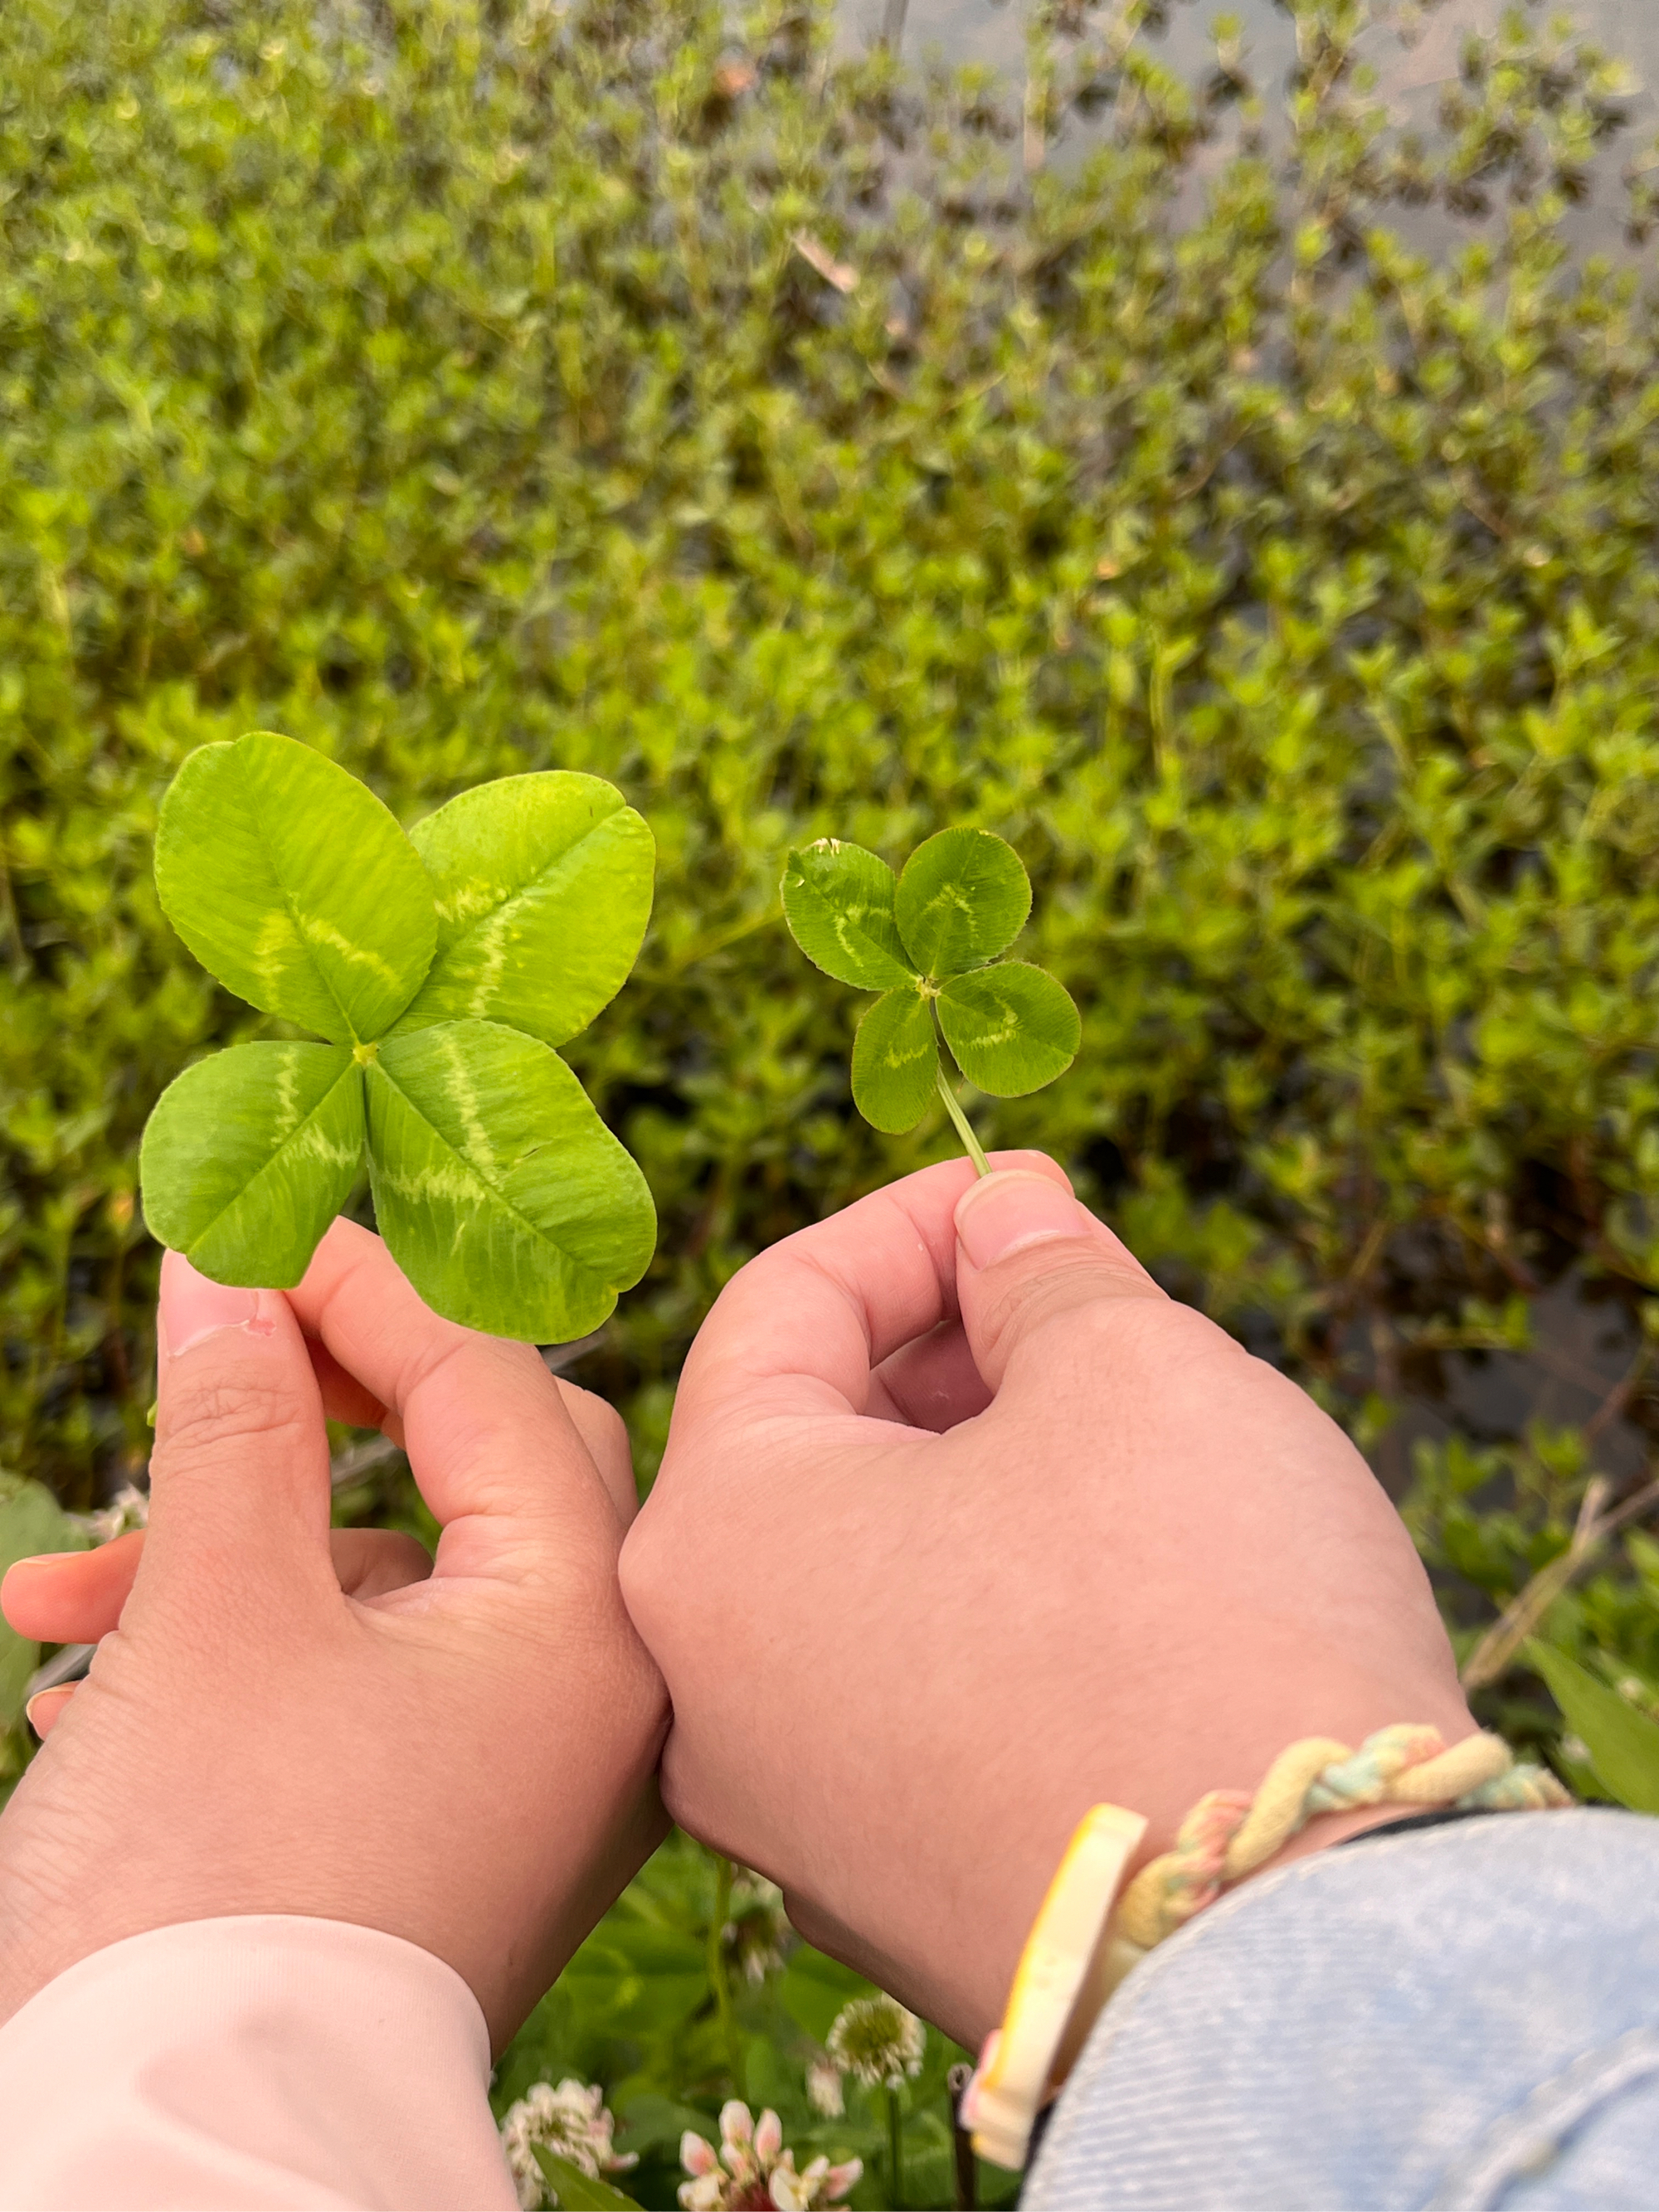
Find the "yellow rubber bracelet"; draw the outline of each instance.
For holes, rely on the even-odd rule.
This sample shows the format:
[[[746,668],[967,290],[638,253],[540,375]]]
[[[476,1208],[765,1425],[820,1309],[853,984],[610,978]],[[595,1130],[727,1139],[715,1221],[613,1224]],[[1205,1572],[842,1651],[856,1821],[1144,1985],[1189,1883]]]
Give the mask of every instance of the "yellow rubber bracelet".
[[[987,2039],[978,2068],[962,2100],[960,2116],[978,2154],[1004,2167],[1023,2168],[1036,2115],[1066,2075],[1108,1992],[1093,1985],[1105,1962],[1103,1938],[1127,1865],[1146,1832],[1146,1819],[1119,1807],[1103,1803],[1090,1810],[1074,1832],[1022,1952],[1001,2027]]]
[[[1494,1735],[1474,1734],[1448,1749],[1434,1727],[1399,1723],[1373,1732],[1356,1751],[1334,1738],[1303,1738],[1279,1754],[1255,1793],[1218,1790],[1200,1799],[1181,1826],[1173,1848],[1146,1863],[1119,1898],[1126,1869],[1148,1825],[1143,1817],[1109,1803],[1094,1807],[1076,1829],[1022,1952],[1001,2027],[988,2038],[958,2112],[979,2155],[1005,2167],[1023,2170],[1037,2114],[1061,2085],[1111,1992],[1144,1956],[1237,1881],[1267,1863],[1313,1817],[1384,1804],[1419,1808],[1446,1805],[1488,1809],[1538,1809],[1571,1805],[1571,1796],[1548,1771],[1516,1762],[1510,1748]]]

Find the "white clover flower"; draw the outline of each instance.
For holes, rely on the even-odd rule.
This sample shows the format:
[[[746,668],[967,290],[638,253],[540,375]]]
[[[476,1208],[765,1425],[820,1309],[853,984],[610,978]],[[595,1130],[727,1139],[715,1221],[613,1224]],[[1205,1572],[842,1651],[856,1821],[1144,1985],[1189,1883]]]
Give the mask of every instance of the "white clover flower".
[[[768,2108],[756,2122],[746,2105],[734,2099],[725,2105],[720,2117],[720,2146],[718,2151],[699,2134],[688,2130],[681,2140],[682,2165],[691,2179],[678,2187],[678,2200],[684,2212],[814,2212],[840,2202],[861,2177],[863,2163],[856,2159],[835,2166],[822,2154],[797,2172],[793,2151],[783,2147],[781,2124],[776,2113]]]
[[[635,2154],[617,2154],[613,2147],[614,2117],[604,2103],[602,2088],[567,2077],[555,2088],[546,2081],[538,2082],[510,2107],[501,2125],[502,2145],[524,2212],[540,2212],[540,2208],[557,2206],[557,2195],[536,2160],[534,2150],[538,2143],[571,2161],[592,2179],[606,2172],[623,2171],[638,2162]]]
[[[844,2198],[862,2175],[862,2160],[854,2159],[833,2166],[825,2154],[817,2155],[799,2174],[794,2170],[793,2152],[786,2148],[769,2175],[769,2194],[772,2212],[817,2212],[817,2208],[834,2205]]]
[[[782,1892],[775,1883],[751,1872],[741,1871],[732,1882],[726,1920],[721,1939],[734,1963],[750,1982],[758,1984],[782,1966],[792,1932],[784,1911]]]
[[[147,1528],[149,1500],[148,1494],[131,1484],[122,1486],[106,1506],[88,1514],[72,1514],[66,1516],[87,1532],[94,1547],[106,1543],[132,1529]]]
[[[852,2000],[836,2016],[827,2041],[828,2058],[866,2087],[896,2089],[906,2076],[915,2077],[921,2070],[925,2048],[925,2032],[920,2020],[888,1995]]]
[[[805,2083],[807,2098],[813,2110],[824,2117],[837,2118],[843,2116],[845,2108],[841,2068],[825,2053],[813,2058],[806,2067]]]

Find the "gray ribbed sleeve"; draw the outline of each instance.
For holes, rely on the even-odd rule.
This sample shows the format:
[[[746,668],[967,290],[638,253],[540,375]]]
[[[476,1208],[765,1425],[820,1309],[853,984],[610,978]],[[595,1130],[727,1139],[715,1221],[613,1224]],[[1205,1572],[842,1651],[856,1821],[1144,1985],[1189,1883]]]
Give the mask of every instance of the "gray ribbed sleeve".
[[[1103,2016],[1060,2103],[1023,2199],[1024,2212],[1165,2212],[1429,2208],[1659,2207],[1659,1822],[1627,1813],[1588,1809],[1486,1818],[1325,1851],[1251,1884],[1205,1914],[1139,1967]]]

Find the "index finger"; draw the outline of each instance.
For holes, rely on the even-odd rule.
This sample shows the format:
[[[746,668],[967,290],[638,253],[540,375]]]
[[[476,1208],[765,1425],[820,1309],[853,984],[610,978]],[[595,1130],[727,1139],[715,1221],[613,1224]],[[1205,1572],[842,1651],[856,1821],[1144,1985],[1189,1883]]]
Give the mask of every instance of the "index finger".
[[[533,1346],[479,1334],[443,1319],[424,1304],[376,1235],[342,1218],[325,1235],[300,1285],[286,1294],[302,1327],[386,1408],[385,1426],[406,1449],[418,1486],[441,1527],[471,1515],[562,1520],[600,1501],[611,1529],[618,1534],[616,1512],[555,1382]]]
[[[957,1316],[955,1206],[975,1176],[966,1158],[934,1164],[863,1198],[830,1218],[795,1233],[750,1261],[724,1288],[693,1344],[676,1396],[675,1423],[732,1413],[740,1408],[861,1414],[866,1410],[872,1370],[893,1352]],[[1021,1151],[993,1154],[993,1165],[1042,1173],[1069,1188],[1065,1171],[1044,1153]]]

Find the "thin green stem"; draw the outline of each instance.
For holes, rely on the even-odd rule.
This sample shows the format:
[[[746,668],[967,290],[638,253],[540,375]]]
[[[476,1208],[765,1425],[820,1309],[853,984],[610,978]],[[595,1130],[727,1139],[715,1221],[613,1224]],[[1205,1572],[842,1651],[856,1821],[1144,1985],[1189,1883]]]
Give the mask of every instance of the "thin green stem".
[[[899,2091],[890,2086],[886,2090],[888,2131],[892,2203],[896,2212],[903,2206],[902,2152],[902,2123]]]
[[[729,1917],[733,1875],[733,1863],[723,1856],[716,1856],[716,1898],[707,1942],[707,1970],[714,1994],[734,2094],[740,2093],[743,2086],[742,2054],[724,1943],[724,1931]]]
[[[935,1070],[937,1088],[957,1133],[980,1176],[990,1174],[988,1160],[946,1078],[943,1066],[939,1064]]]

